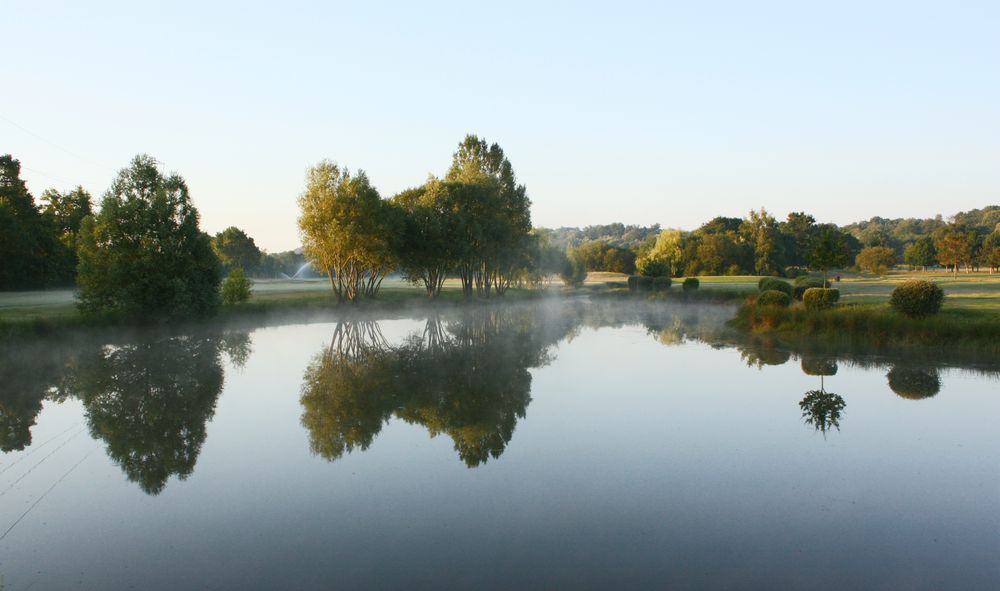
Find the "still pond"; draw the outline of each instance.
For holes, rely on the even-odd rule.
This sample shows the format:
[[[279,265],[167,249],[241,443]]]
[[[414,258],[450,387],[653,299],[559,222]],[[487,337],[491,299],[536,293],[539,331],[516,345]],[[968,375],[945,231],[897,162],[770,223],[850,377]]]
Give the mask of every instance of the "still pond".
[[[797,347],[735,335],[724,326],[730,307],[580,301],[475,306],[339,317],[171,334],[131,332],[22,343],[0,349],[0,573],[3,589],[633,588],[1000,589],[1000,359],[959,357],[944,351],[854,351],[819,346]]]

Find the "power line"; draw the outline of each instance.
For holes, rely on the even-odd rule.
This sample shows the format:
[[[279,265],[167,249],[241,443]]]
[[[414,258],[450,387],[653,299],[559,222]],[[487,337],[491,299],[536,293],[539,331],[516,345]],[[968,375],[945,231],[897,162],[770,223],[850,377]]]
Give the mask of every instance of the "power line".
[[[104,166],[104,165],[89,158],[81,155],[39,135],[26,128],[14,121],[0,114],[0,118],[23,132],[60,150],[77,158],[98,166]]]
[[[74,183],[65,179],[49,174],[39,170],[35,169],[22,165],[21,168],[28,171],[41,175],[50,179],[65,183],[69,185],[73,185]]]

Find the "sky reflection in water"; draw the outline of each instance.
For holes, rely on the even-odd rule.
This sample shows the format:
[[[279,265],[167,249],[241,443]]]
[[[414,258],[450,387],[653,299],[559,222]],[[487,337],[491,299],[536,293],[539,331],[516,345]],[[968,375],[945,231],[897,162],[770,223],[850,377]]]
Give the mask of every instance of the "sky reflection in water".
[[[362,316],[327,322],[165,336],[143,335],[21,347],[0,351],[0,529],[0,568],[6,587],[150,588],[260,586],[314,587],[546,586],[925,587],[992,588],[1000,579],[998,439],[991,417],[999,410],[996,370],[981,359],[935,363],[906,354],[786,348],[728,333],[725,308],[582,303],[482,306],[380,319]]]

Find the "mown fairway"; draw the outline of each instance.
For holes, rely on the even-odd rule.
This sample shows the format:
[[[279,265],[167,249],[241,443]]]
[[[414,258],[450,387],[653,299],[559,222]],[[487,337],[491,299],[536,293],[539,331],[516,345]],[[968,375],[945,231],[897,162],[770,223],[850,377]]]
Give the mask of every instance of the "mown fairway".
[[[840,282],[834,282],[834,286],[842,291],[842,304],[873,304],[886,302],[895,286],[908,279],[928,279],[939,283],[946,293],[944,309],[984,312],[1000,312],[1000,274],[975,273],[954,275],[940,272],[893,272],[882,278],[852,274],[842,274]],[[73,290],[53,290],[0,293],[0,322],[20,322],[38,320],[52,320],[77,316]],[[334,298],[327,280],[259,280],[254,282],[251,304],[295,307],[330,303]],[[759,279],[757,276],[707,276],[700,278],[702,290],[755,290]],[[421,297],[422,289],[394,277],[384,280],[379,299],[392,300]],[[591,273],[585,283],[590,288],[600,287],[610,282],[625,282],[628,276],[616,273]],[[461,288],[457,279],[445,282],[444,295],[456,295]],[[563,289],[560,282],[556,280],[551,283],[550,288]],[[680,280],[676,280],[672,289],[679,289]]]

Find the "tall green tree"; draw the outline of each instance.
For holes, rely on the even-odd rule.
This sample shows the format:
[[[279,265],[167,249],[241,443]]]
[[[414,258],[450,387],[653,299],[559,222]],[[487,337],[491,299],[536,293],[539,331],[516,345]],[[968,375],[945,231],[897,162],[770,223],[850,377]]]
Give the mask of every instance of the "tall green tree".
[[[362,170],[354,174],[332,162],[324,160],[309,170],[305,192],[299,197],[300,215],[298,222],[305,254],[315,267],[328,274],[332,288],[338,299],[355,302],[364,297],[370,297],[376,294],[385,276],[397,266],[395,241],[399,235],[400,221],[394,208],[382,199]]]
[[[58,240],[59,246],[54,252],[52,272],[57,276],[57,282],[61,284],[70,284],[75,281],[78,258],[76,253],[79,233],[83,219],[93,213],[92,195],[80,186],[70,191],[63,193],[53,189],[46,190],[41,197],[42,204],[41,212],[50,230]]]
[[[0,156],[0,290],[35,288],[65,282],[65,250],[56,238],[56,229],[40,212],[20,173],[21,163],[8,154]]]
[[[991,274],[1000,269],[1000,230],[993,232],[984,238],[981,256],[982,264],[986,266]]]
[[[452,185],[432,178],[423,186],[406,190],[393,197],[391,202],[402,212],[401,237],[397,245],[399,269],[404,277],[414,283],[422,283],[429,298],[437,298],[445,280],[458,264],[464,248],[460,242],[459,225],[451,195]]]
[[[779,223],[779,229],[784,238],[784,253],[788,264],[795,265],[803,265],[807,264],[805,257],[809,242],[815,229],[815,218],[811,215],[801,212],[790,212],[784,222]]]
[[[922,270],[937,263],[936,258],[937,254],[933,238],[929,236],[923,236],[906,247],[904,251],[904,262],[912,267],[920,267]]]
[[[84,312],[114,312],[134,319],[151,320],[210,315],[218,308],[220,275],[219,262],[212,250],[208,235],[200,231],[198,213],[191,200],[185,181],[178,174],[162,175],[151,155],[139,155],[134,158],[129,167],[122,169],[103,198],[100,213],[83,219],[79,235],[78,300]]]
[[[754,249],[754,270],[759,275],[771,274],[779,269],[781,256],[779,230],[776,220],[762,207],[759,211],[751,210],[741,226],[741,232]]]
[[[969,232],[965,226],[958,224],[952,224],[935,232],[934,240],[938,260],[944,265],[952,267],[956,276],[961,265],[970,265],[973,257],[973,246],[969,238]]]
[[[224,272],[228,273],[234,269],[239,268],[249,275],[254,275],[257,271],[260,264],[262,253],[252,238],[240,229],[232,226],[216,234],[212,240],[212,247],[222,264]]]
[[[883,275],[896,264],[897,258],[895,249],[885,246],[870,246],[862,249],[856,257],[856,263],[858,267],[865,271],[879,275]]]
[[[823,271],[824,283],[826,283],[828,271],[835,268],[840,268],[847,265],[850,260],[850,249],[846,235],[833,224],[822,224],[817,227],[815,232],[809,243],[806,254],[806,259],[811,269]]]
[[[79,231],[84,218],[93,213],[92,195],[81,186],[77,186],[73,190],[63,193],[53,189],[46,190],[41,196],[42,206],[42,214],[50,218],[62,238],[71,243]]]
[[[444,180],[477,186],[477,190],[464,192],[465,204],[472,211],[477,212],[475,221],[477,240],[474,244],[475,262],[460,268],[464,292],[470,296],[473,286],[479,295],[488,297],[492,292],[501,296],[509,286],[525,257],[524,250],[530,243],[526,238],[531,229],[530,204],[524,185],[518,183],[512,165],[498,144],[492,144],[474,135],[467,135],[454,154],[451,166]],[[478,203],[468,203],[467,198],[475,198]]]
[[[652,276],[679,274],[682,269],[682,263],[684,256],[684,235],[680,230],[668,229],[660,232],[652,248],[636,261],[636,267],[638,272],[643,275]]]

